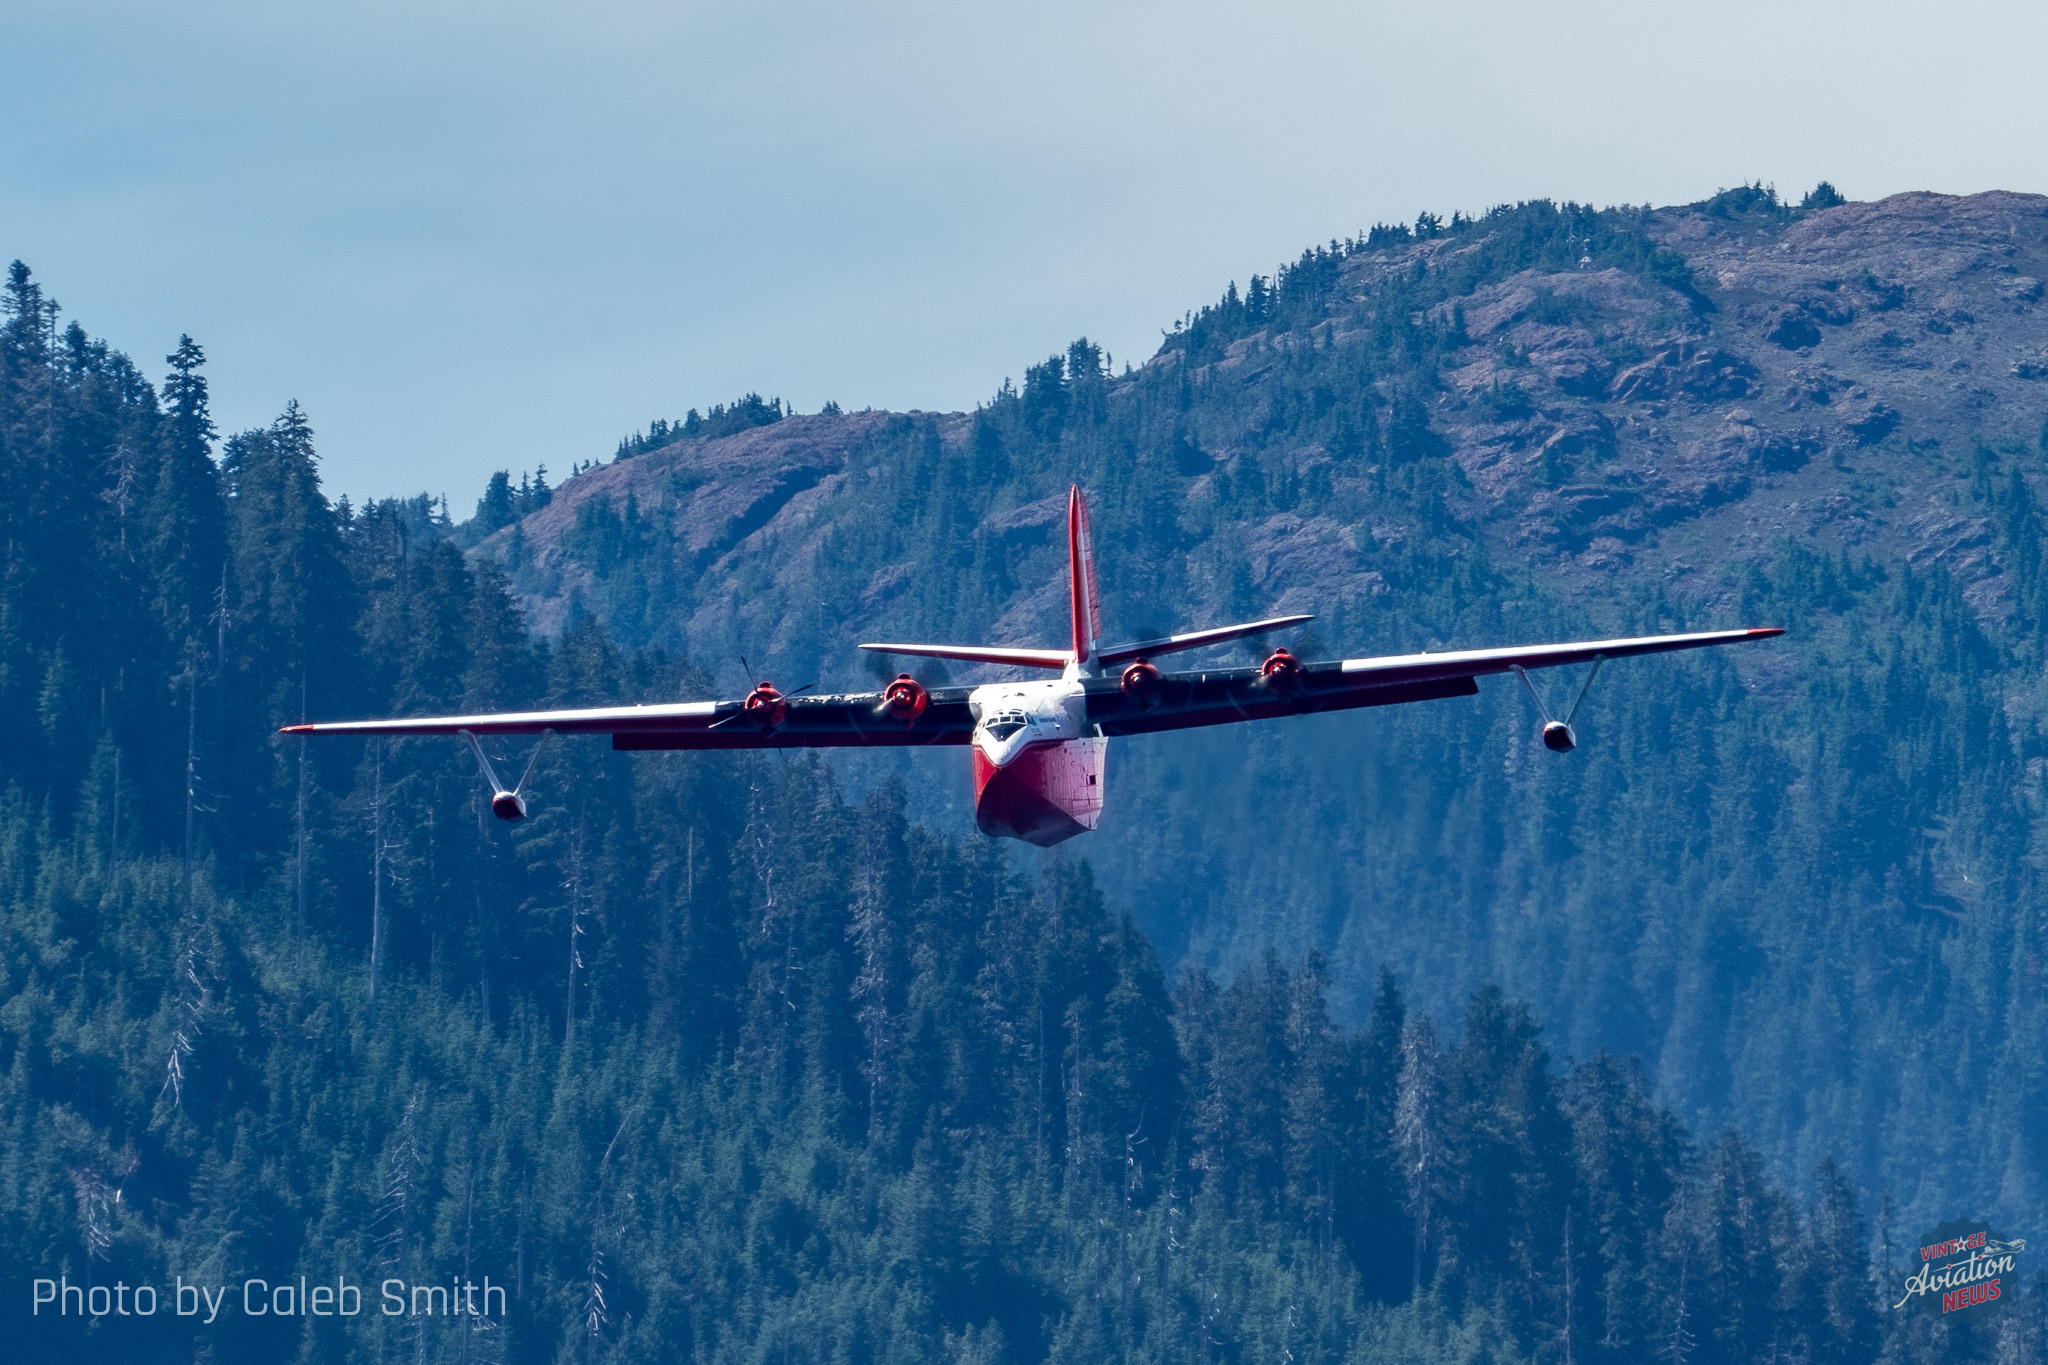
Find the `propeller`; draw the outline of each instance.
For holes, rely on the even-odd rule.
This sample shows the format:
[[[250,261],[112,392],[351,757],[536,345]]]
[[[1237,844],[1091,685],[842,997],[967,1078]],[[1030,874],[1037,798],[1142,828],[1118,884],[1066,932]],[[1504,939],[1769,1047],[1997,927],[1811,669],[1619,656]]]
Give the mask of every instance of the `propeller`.
[[[1260,665],[1259,682],[1263,685],[1282,692],[1296,691],[1302,684],[1302,667],[1298,658],[1282,646],[1274,649]]]
[[[905,672],[897,675],[881,692],[881,699],[874,708],[875,714],[898,720],[907,726],[915,724],[930,703],[927,689],[909,673]]]
[[[782,695],[786,697],[793,697],[812,690],[818,685],[815,681]],[[755,677],[754,671],[743,654],[738,656],[742,664],[745,677]],[[772,684],[764,680],[759,685],[763,687],[772,687]]]
[[[460,732],[468,742],[479,763],[482,774],[492,790],[491,808],[494,815],[509,823],[525,818],[528,812],[523,790],[534,771],[540,756],[554,733],[552,729],[545,729],[528,762],[517,785],[509,790],[504,788],[475,734],[467,729]]]
[[[1128,665],[1119,676],[1119,687],[1124,695],[1139,706],[1148,707],[1157,704],[1163,683],[1163,676],[1158,668],[1146,659],[1140,658]]]
[[[909,677],[929,692],[952,686],[953,680],[943,661],[935,658],[911,658],[899,663],[893,656],[880,653],[866,653],[862,661],[878,692],[882,691],[905,674],[906,668]]]
[[[786,717],[788,701],[818,686],[815,681],[786,693],[779,692],[770,681],[763,679],[743,699],[740,710],[715,722],[707,727],[707,731],[719,729],[732,722],[743,719],[759,724],[764,731],[771,732],[779,727]]]

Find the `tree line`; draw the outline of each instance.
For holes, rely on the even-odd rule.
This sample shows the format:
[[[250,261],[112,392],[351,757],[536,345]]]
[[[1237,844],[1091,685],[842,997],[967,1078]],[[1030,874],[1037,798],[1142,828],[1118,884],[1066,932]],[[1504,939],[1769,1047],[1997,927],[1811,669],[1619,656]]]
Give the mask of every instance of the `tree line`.
[[[1170,979],[1144,932],[1109,903],[1084,860],[1021,871],[996,844],[941,835],[910,817],[900,786],[849,798],[823,763],[772,756],[630,755],[562,743],[541,759],[535,818],[510,829],[490,819],[471,759],[441,740],[299,745],[274,730],[304,716],[667,699],[709,682],[661,645],[620,646],[595,616],[548,640],[525,631],[500,568],[468,557],[426,499],[333,504],[321,492],[312,424],[299,408],[215,445],[200,347],[183,340],[161,386],[71,324],[17,264],[1,329],[0,696],[23,721],[0,737],[0,1254],[9,1286],[60,1274],[73,1283],[481,1281],[509,1287],[502,1314],[356,1318],[21,1318],[17,1340],[37,1357],[362,1360],[1196,1360],[1689,1361],[1928,1359],[1969,1345],[2039,1357],[2037,1296],[1973,1344],[1882,1313],[1871,1246],[1902,1237],[1824,1160],[1800,1195],[1734,1130],[1695,1139],[1629,1061],[1555,1062],[1531,1010],[1482,985],[1455,1018],[1433,1022],[1383,973],[1355,1027],[1342,1022],[1321,956],[1261,954],[1224,979],[1196,969]],[[1058,365],[1063,407],[1046,424],[1086,413],[1100,364]]]

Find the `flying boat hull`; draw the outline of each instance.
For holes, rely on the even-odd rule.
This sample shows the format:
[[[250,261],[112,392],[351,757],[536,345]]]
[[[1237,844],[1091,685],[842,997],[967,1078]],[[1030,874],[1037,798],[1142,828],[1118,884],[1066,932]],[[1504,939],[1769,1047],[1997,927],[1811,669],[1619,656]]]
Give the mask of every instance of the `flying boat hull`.
[[[989,836],[1014,838],[1046,848],[1096,828],[1102,811],[1106,739],[1082,738],[1029,746],[1001,767],[992,762],[977,745],[973,750],[977,828]]]

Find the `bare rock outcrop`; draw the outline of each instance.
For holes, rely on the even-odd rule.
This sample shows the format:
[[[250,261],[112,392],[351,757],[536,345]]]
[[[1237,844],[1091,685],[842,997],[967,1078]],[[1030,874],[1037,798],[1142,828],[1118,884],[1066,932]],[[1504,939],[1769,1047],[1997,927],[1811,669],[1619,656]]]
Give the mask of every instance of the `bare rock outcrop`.
[[[1788,537],[1901,562],[1938,561],[1972,581],[1971,600],[1990,610],[2008,598],[1995,557],[1954,505],[1957,469],[1978,441],[2033,449],[2048,413],[2048,197],[2003,192],[1960,197],[1918,193],[1794,214],[1729,216],[1700,205],[1644,212],[1641,230],[1685,257],[1693,291],[1616,268],[1528,271],[1481,284],[1435,308],[1436,319],[1460,340],[1424,385],[1430,439],[1459,469],[1458,510],[1504,554],[1528,560],[1569,590],[1611,594],[1615,575],[1648,574],[1679,592],[1714,593],[1726,569]],[[586,472],[562,487],[553,503],[478,548],[508,565],[537,627],[556,629],[572,617],[600,569],[584,526],[629,507],[690,577],[685,638],[740,599],[730,585],[764,576],[797,597],[819,540],[857,489],[860,452],[907,419],[932,424],[949,445],[971,439],[968,415],[853,414],[797,417],[716,440],[686,440]],[[1272,448],[1259,425],[1297,347],[1343,348],[1361,334],[1351,308],[1387,281],[1442,268],[1468,245],[1439,238],[1345,256],[1325,326],[1242,337],[1201,367],[1170,348],[1132,377],[1110,380],[1107,402],[1132,383],[1222,384],[1242,422],[1212,422],[1174,458],[1192,499],[1245,453],[1327,488],[1354,476],[1322,448]],[[1313,610],[1386,592],[1370,551],[1402,529],[1348,524],[1309,505],[1233,532],[1254,590],[1278,608]],[[1050,552],[1065,506],[1050,496],[993,513],[979,532],[1008,555]],[[1052,585],[1018,582],[995,624],[1028,635],[1061,611]],[[904,566],[880,563],[846,611],[866,619],[888,612],[907,584]],[[785,624],[761,620],[747,629],[768,636]],[[1188,599],[1207,602],[1212,589],[1194,583]]]

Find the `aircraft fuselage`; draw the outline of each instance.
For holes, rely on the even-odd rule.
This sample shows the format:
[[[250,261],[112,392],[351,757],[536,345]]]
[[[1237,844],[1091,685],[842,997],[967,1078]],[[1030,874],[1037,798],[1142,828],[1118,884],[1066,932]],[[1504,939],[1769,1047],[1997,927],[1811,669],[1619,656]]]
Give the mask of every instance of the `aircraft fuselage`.
[[[976,822],[983,833],[1048,846],[1096,828],[1102,808],[1107,741],[1088,720],[1078,668],[1070,667],[1061,679],[987,684],[973,689],[967,703],[976,723],[972,739]]]

